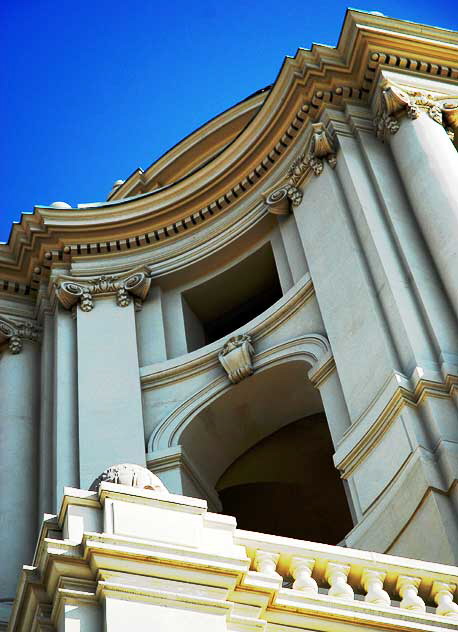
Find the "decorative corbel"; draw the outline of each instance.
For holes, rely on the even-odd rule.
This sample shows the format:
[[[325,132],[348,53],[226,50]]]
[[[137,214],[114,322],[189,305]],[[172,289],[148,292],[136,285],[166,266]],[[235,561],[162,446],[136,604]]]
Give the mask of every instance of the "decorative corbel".
[[[133,296],[136,309],[140,308],[142,301],[147,297],[151,282],[149,271],[140,270],[135,272],[114,276],[105,275],[95,278],[58,277],[54,284],[56,296],[65,309],[71,309],[79,303],[81,311],[88,312],[94,308],[94,296],[115,295],[118,306],[127,307],[130,303]]]
[[[325,158],[331,168],[335,168],[337,162],[336,151],[332,138],[322,122],[312,124],[313,131],[311,139],[307,162],[317,176],[323,172],[324,160]]]
[[[218,356],[220,362],[227,373],[230,381],[234,384],[238,383],[243,379],[253,374],[252,357],[254,353],[250,335],[246,334],[231,337],[225,344]]]
[[[8,341],[8,345],[9,349],[12,354],[17,354],[21,352],[23,348],[23,341],[28,340],[36,343],[39,339],[41,329],[35,324],[29,321],[20,321],[22,322],[2,318],[0,321],[0,345]]]

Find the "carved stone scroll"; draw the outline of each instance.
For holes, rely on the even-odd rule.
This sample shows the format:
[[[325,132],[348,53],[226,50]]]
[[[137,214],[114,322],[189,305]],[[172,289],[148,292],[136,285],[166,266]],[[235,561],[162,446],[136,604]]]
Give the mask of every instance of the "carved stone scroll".
[[[280,186],[264,197],[270,213],[277,215],[288,215],[294,207],[298,207],[303,198],[303,194],[299,186],[311,169],[316,176],[320,175],[323,171],[325,159],[331,168],[335,168],[337,162],[336,151],[332,138],[322,122],[312,124],[313,130],[308,151],[301,154],[291,163]]]
[[[0,321],[0,345],[8,341],[8,345],[9,349],[12,354],[17,354],[21,352],[23,347],[23,341],[28,340],[36,343],[39,339],[41,329],[34,323],[27,321],[17,321],[1,318]]]
[[[65,309],[70,309],[78,303],[82,311],[89,312],[94,308],[94,297],[98,295],[115,295],[117,304],[121,307],[127,307],[130,303],[133,295],[137,308],[139,302],[145,299],[150,288],[151,280],[149,272],[141,270],[120,275],[105,275],[95,278],[89,278],[59,277],[54,284],[57,297]]]
[[[230,381],[234,384],[253,374],[252,358],[254,351],[251,341],[251,337],[247,334],[242,334],[231,338],[227,341],[218,356],[220,362],[227,373]]]
[[[275,190],[266,197],[266,202],[271,213],[278,215],[288,215],[291,211],[291,206],[298,206],[302,200],[303,194],[297,187],[290,185],[286,185]]]

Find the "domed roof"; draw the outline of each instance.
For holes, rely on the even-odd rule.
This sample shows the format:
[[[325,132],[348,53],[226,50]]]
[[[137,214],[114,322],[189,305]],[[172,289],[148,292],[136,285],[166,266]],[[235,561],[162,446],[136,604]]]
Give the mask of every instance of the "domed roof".
[[[67,203],[62,201],[56,201],[51,204],[50,207],[56,209],[69,209],[73,208]]]
[[[104,471],[100,476],[96,478],[90,487],[90,491],[98,491],[101,483],[106,482],[113,483],[137,488],[169,493],[160,479],[146,468],[140,466],[135,464],[128,464],[124,463],[111,466]]]

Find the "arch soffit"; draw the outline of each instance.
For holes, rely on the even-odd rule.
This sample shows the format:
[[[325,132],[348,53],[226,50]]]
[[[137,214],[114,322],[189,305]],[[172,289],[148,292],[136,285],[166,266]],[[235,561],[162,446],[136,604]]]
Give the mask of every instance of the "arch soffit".
[[[310,51],[299,49],[295,57],[286,59],[272,88],[259,111],[235,139],[219,154],[189,176],[175,183],[145,194],[111,203],[94,204],[71,210],[36,207],[33,214],[24,214],[20,224],[14,224],[9,244],[0,244],[0,264],[21,283],[48,249],[63,247],[61,243],[88,242],[110,239],[128,238],[138,240],[144,231],[162,231],[161,236],[173,236],[224,209],[249,190],[286,154],[306,121],[318,120],[327,104],[331,103],[333,107],[343,107],[348,99],[370,99],[379,65],[394,62],[402,56],[428,61],[425,66],[458,63],[456,50],[457,34],[439,29],[415,24],[353,10],[348,10],[337,48],[314,44]],[[177,223],[190,219],[189,225],[177,227]],[[378,61],[369,61],[374,51]],[[196,222],[190,221],[195,214]]]
[[[190,425],[195,417],[224,394],[238,386],[229,382],[226,376],[221,375],[203,388],[190,396],[170,413],[154,430],[151,434],[148,441],[148,453],[179,445],[181,436],[186,428]],[[333,358],[329,343],[326,337],[314,333],[301,336],[273,346],[253,356],[253,367],[255,373],[261,372],[279,365],[295,361],[301,361],[308,366],[308,375],[313,384],[315,375],[325,366],[332,363]]]

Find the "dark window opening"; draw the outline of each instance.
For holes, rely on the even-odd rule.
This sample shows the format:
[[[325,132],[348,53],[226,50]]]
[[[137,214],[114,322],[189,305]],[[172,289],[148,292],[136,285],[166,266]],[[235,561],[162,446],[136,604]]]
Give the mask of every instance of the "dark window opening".
[[[188,352],[228,335],[266,310],[282,296],[282,292],[271,246],[268,242],[257,251],[239,263],[217,276],[189,290],[182,295],[188,346]]]

